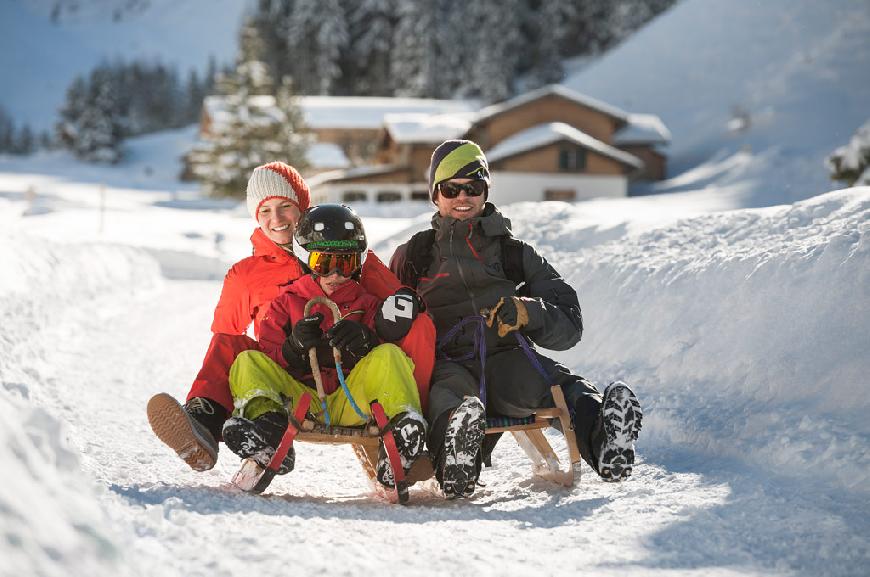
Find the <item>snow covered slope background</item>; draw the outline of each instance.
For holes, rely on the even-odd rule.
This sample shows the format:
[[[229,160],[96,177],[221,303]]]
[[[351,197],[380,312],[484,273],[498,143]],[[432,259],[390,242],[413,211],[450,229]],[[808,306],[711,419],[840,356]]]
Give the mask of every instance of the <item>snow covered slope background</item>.
[[[232,575],[256,571],[354,574],[359,567],[381,567],[382,574],[527,574],[532,571],[626,575],[862,575],[870,559],[868,513],[867,341],[870,323],[868,222],[870,187],[831,192],[793,205],[721,212],[713,195],[694,193],[581,203],[516,204],[504,208],[518,234],[537,245],[580,293],[588,329],[582,343],[559,357],[575,370],[603,384],[617,376],[633,383],[647,411],[635,476],[626,484],[603,484],[586,467],[579,485],[569,492],[532,478],[528,462],[511,439],[503,440],[472,501],[447,503],[424,487],[412,488],[412,507],[383,505],[371,494],[347,448],[300,445],[297,471],[276,481],[265,498],[240,494],[226,485],[238,461],[224,450],[214,471],[194,474],[152,436],[143,410],[148,398],[161,389],[183,398],[207,343],[210,316],[227,263],[245,255],[252,222],[240,207],[198,202],[191,191],[169,185],[106,188],[101,231],[99,181],[118,182],[120,169],[142,174],[142,164],[86,172],[59,152],[36,157],[0,161],[0,316],[5,330],[0,333],[0,464],[7,474],[0,488],[1,575]],[[366,222],[380,257],[429,218],[379,218],[370,210]],[[132,142],[140,163],[155,164],[154,153],[190,136],[182,131]],[[29,185],[38,188],[36,201],[26,200]],[[555,433],[550,438],[564,456],[565,446]]]
[[[61,3],[67,6],[80,5],[76,11],[65,9],[55,24],[49,17],[55,0],[0,0],[0,70],[4,76],[0,93],[0,104],[20,127],[27,123],[36,132],[52,129],[68,87],[77,75],[85,75],[102,62],[141,60],[175,65],[182,79],[192,68],[203,74],[212,56],[219,66],[233,62],[236,54],[238,27],[248,2],[244,0],[152,0],[124,3],[99,0]],[[120,8],[121,19],[113,20],[113,14]]]
[[[656,191],[694,190],[708,186],[726,187],[739,198],[733,207],[775,204],[803,199],[830,189],[823,163],[826,156],[849,138],[870,116],[870,2],[851,0],[776,0],[756,1],[683,0],[595,63],[566,79],[564,85],[628,110],[658,114],[672,132],[673,144],[668,153],[669,171],[675,178],[656,185]]]

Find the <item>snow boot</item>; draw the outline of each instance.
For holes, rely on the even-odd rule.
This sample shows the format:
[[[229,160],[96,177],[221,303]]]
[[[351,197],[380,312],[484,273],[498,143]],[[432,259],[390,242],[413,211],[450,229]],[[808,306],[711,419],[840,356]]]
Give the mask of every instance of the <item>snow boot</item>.
[[[386,427],[384,432],[392,431],[403,469],[407,476],[416,459],[422,454],[426,435],[426,423],[422,416],[414,411],[407,411],[395,415]],[[379,483],[386,487],[395,488],[394,474],[382,438],[380,444],[376,469],[376,476]]]
[[[173,450],[194,470],[203,471],[213,468],[216,462],[221,428],[227,415],[226,409],[216,402],[204,397],[193,397],[183,407],[171,396],[165,393],[159,393],[148,400],[147,411],[149,422],[156,436]]]
[[[243,459],[250,458],[265,469],[270,463],[288,425],[288,418],[286,413],[274,411],[269,411],[252,420],[242,417],[233,417],[226,421],[223,427],[223,434],[224,442],[231,451]],[[292,471],[295,465],[295,451],[292,445],[276,473],[282,475]]]
[[[622,381],[616,381],[607,386],[604,392],[600,415],[594,436],[601,439],[600,447],[597,454],[597,471],[603,480],[612,482],[626,479],[631,475],[635,457],[634,443],[637,439],[642,423],[642,411],[637,398],[631,389]]]
[[[467,397],[452,413],[448,421],[443,448],[436,471],[436,477],[447,499],[472,496],[481,468],[481,450],[485,434],[486,414],[482,403],[477,397]]]

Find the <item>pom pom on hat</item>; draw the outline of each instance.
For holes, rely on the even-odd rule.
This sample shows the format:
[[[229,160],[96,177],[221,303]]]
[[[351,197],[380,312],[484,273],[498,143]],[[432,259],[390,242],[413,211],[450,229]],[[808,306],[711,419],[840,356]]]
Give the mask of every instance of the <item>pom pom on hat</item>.
[[[301,212],[308,208],[310,195],[308,186],[298,171],[288,164],[276,161],[255,168],[250,177],[247,186],[247,206],[250,214],[256,219],[259,208],[262,203],[272,198],[287,198],[297,206]]]

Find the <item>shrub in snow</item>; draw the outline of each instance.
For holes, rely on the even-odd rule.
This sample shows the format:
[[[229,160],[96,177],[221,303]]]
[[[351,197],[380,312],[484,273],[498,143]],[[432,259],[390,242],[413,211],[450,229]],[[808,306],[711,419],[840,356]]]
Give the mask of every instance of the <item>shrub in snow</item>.
[[[849,186],[864,185],[870,185],[870,120],[867,120],[856,132],[847,144],[836,149],[826,160],[832,179],[846,182]]]

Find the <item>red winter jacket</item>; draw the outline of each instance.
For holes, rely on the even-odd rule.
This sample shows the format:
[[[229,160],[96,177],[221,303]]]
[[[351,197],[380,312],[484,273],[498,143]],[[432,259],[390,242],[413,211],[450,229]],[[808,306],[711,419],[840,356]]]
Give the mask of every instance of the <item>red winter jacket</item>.
[[[289,324],[294,325],[304,317],[304,307],[309,300],[316,296],[326,296],[316,279],[313,275],[306,275],[286,287],[285,291],[275,298],[267,314],[262,322],[259,342],[261,350],[286,369],[288,364],[282,353],[282,347],[286,338],[284,327]],[[374,331],[374,319],[381,303],[376,297],[370,294],[356,281],[350,280],[336,289],[329,297],[338,307],[343,318],[363,323]],[[318,352],[324,389],[328,395],[339,387],[336,371],[332,368],[325,368],[333,365],[332,357],[324,358],[324,352],[319,348]],[[309,314],[322,313],[324,317],[321,327],[324,332],[334,325],[333,314],[325,305],[316,304]],[[307,384],[313,383],[309,371],[304,375],[295,375]],[[342,362],[346,377],[352,367],[346,362]]]
[[[260,335],[260,325],[273,299],[282,291],[284,286],[305,274],[300,260],[270,240],[261,229],[257,228],[252,235],[253,255],[244,259],[233,265],[226,275],[219,301],[215,310],[213,323],[211,327],[212,332],[239,335],[245,334],[253,320],[255,339]]]

